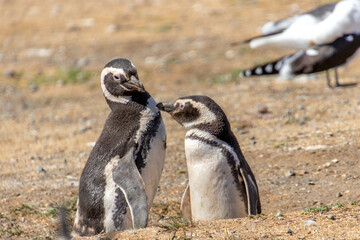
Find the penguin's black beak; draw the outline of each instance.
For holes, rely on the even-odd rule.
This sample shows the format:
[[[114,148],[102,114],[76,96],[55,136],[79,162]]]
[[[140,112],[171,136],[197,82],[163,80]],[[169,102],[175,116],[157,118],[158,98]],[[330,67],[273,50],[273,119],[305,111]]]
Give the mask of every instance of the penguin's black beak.
[[[130,81],[128,81],[122,84],[126,87],[130,89],[132,89],[136,90],[140,92],[145,92],[145,89],[143,85],[137,77],[133,76],[131,76],[129,80]]]
[[[161,102],[156,105],[156,106],[159,110],[167,112],[171,114],[175,109],[174,104],[172,103],[165,103]]]

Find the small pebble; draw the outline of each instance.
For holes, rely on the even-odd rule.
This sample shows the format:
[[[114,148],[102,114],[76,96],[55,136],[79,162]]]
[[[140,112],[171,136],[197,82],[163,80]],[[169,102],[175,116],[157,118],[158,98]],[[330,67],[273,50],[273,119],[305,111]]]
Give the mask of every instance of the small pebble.
[[[290,109],[286,109],[285,112],[287,115],[291,115],[292,114],[292,110]]]
[[[39,166],[36,168],[38,172],[41,172],[46,173],[46,170],[41,166]]]
[[[325,217],[331,220],[335,220],[335,216],[333,215],[328,215]]]
[[[36,92],[38,89],[38,85],[35,83],[31,83],[29,86],[30,93],[31,92]]]
[[[240,130],[240,134],[248,134],[249,132],[250,131],[244,130]]]
[[[303,182],[307,183],[314,182],[310,179],[307,178],[303,180],[305,181]]]
[[[16,71],[11,69],[12,70],[7,70],[4,74],[5,77],[10,78],[15,78],[17,76],[17,72]]]
[[[327,132],[327,134],[331,137],[335,136],[333,135],[335,134],[331,132]]]
[[[338,159],[334,159],[330,161],[333,163],[338,163],[340,161]]]
[[[294,171],[293,170],[289,170],[285,173],[285,177],[289,177],[294,176],[296,175]]]
[[[339,192],[339,193],[336,194],[336,198],[337,196],[338,198],[343,196],[343,194]]]
[[[305,225],[310,226],[315,224],[317,223],[313,220],[310,219],[305,221]]]
[[[287,234],[288,232],[291,236],[293,233],[293,231],[289,228],[287,231]]]
[[[299,120],[299,125],[304,125],[306,123],[306,119],[304,117]]]
[[[269,110],[267,106],[263,105],[259,104],[261,105],[257,105],[258,111],[258,113],[263,114],[269,113]]]
[[[111,24],[106,27],[106,31],[109,33],[113,33],[118,31],[119,28],[118,27],[116,24]]]
[[[91,129],[91,127],[87,126],[82,126],[78,129],[80,130],[78,131],[82,133],[87,131]]]
[[[331,166],[331,162],[327,162],[322,166],[326,167],[330,167]]]

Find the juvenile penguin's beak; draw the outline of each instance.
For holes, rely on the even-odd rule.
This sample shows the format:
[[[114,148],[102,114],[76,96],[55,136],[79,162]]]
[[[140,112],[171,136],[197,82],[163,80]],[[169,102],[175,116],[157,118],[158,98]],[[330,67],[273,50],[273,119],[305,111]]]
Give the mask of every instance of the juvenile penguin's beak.
[[[156,105],[156,106],[159,110],[167,112],[171,114],[175,109],[174,104],[172,103],[165,103],[161,102]]]
[[[140,92],[145,92],[145,89],[143,85],[135,76],[131,76],[130,79],[130,80],[123,84],[128,88],[133,89],[134,89]]]

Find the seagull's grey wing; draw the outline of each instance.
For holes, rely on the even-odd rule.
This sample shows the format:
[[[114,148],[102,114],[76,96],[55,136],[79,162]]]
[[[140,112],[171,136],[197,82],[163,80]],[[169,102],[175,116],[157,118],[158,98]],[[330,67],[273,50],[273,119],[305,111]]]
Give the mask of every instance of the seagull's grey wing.
[[[279,33],[285,30],[291,25],[299,18],[304,15],[310,15],[320,21],[324,19],[334,10],[336,3],[329,3],[331,4],[326,4],[318,6],[318,7],[307,12],[303,14],[295,15],[291,17],[278,20],[279,21],[274,21],[266,23],[262,28],[262,33],[266,36]]]
[[[127,202],[131,215],[134,229],[145,228],[147,224],[148,218],[148,212],[147,197],[144,184],[141,176],[135,164],[134,159],[134,148],[131,148],[124,157],[119,160],[113,171],[113,179],[123,193]]]
[[[314,9],[309,11],[306,13],[304,14],[308,14],[313,16],[320,20],[322,20],[326,18],[334,9],[337,3],[331,3],[327,4],[321,5]]]

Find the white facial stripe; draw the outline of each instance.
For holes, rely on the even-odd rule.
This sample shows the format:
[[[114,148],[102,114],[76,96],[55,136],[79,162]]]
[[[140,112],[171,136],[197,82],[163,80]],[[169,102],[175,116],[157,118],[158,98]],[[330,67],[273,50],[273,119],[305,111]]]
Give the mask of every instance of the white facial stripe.
[[[104,81],[105,76],[109,73],[123,75],[125,76],[125,74],[124,70],[119,68],[107,67],[108,68],[104,68],[101,73],[101,87],[104,94],[105,98],[111,101],[125,104],[129,101],[130,97],[115,96],[110,93],[106,88]],[[126,90],[128,89],[123,88]]]
[[[104,173],[105,175],[106,182],[104,196],[104,215],[105,213],[104,224],[105,232],[110,232],[115,230],[115,225],[113,219],[113,214],[115,210],[115,202],[116,194],[115,190],[116,188],[115,183],[113,180],[113,174],[112,176],[113,169],[118,161],[120,160],[119,156],[115,156],[115,157],[111,159],[109,163],[106,165]]]
[[[216,120],[216,115],[208,108],[203,104],[199,102],[194,101],[190,99],[179,99],[181,100],[177,100],[175,104],[177,103],[181,104],[185,104],[186,102],[190,102],[194,108],[198,109],[198,110],[200,114],[199,118],[191,122],[184,122],[183,125],[185,128],[189,128],[195,125],[206,123],[210,123]]]

